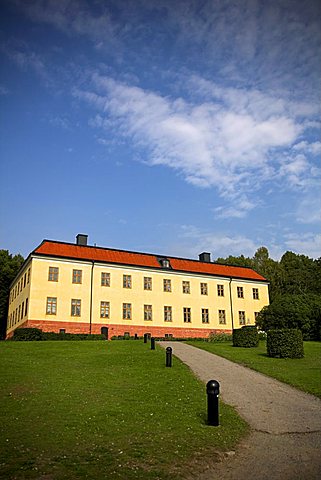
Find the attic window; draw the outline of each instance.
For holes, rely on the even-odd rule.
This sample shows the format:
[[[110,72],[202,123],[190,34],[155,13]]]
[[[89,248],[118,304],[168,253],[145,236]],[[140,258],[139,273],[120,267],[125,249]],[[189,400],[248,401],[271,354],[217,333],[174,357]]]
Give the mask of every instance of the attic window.
[[[158,258],[159,263],[162,268],[169,268],[167,269],[171,268],[169,260],[167,258],[161,257],[163,258]]]

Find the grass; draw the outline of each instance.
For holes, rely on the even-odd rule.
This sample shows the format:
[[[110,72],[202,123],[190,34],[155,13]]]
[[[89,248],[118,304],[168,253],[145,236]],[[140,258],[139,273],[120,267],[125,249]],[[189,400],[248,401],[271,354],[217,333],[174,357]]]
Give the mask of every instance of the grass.
[[[233,347],[232,342],[220,343],[211,342],[191,341],[189,344],[226,358],[232,361],[253,369],[291,385],[299,389],[316,396],[321,397],[321,342],[304,342],[304,348],[305,356],[301,359],[289,359],[271,358],[267,356],[266,349],[266,343],[260,340],[260,345],[256,348],[249,348]]]
[[[232,449],[249,429],[232,408],[220,403],[220,427],[206,426],[206,401],[205,386],[194,377],[186,366],[175,358],[172,368],[165,368],[165,351],[158,346],[151,352],[149,345],[140,341],[96,342],[48,342],[0,342],[0,478],[20,480],[25,479],[52,480],[92,478],[107,479],[139,479],[154,480],[179,479],[206,463],[215,460],[215,452]]]

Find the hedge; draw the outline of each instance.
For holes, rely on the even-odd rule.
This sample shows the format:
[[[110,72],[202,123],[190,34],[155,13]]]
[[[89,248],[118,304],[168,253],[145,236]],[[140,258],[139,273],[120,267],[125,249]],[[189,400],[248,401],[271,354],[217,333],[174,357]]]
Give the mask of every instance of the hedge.
[[[267,333],[267,352],[268,356],[272,357],[287,358],[304,358],[303,338],[302,333],[299,329],[276,329],[274,330],[269,330]]]
[[[250,348],[253,347],[257,347],[259,344],[259,338],[258,331],[256,326],[243,326],[242,328],[238,329],[233,329],[233,346],[238,347],[246,347]]]
[[[55,341],[64,340],[70,341],[91,340],[106,340],[105,336],[101,334],[80,334],[64,333],[44,332],[40,329],[34,328],[19,328],[14,331],[12,339],[14,341],[44,341],[51,340]]]

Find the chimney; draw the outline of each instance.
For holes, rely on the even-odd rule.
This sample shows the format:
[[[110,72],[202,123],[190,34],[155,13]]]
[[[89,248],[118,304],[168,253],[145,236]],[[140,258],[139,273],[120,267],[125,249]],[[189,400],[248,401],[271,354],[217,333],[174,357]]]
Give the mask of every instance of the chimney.
[[[199,254],[199,261],[204,262],[211,262],[211,253],[206,252],[202,252],[204,253]]]
[[[84,234],[78,234],[76,237],[76,243],[77,245],[86,246],[87,244],[88,235]]]

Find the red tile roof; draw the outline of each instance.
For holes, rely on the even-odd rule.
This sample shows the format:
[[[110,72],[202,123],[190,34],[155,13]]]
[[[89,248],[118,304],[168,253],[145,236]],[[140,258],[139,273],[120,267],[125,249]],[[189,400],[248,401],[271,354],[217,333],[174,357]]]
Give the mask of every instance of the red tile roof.
[[[172,257],[165,257],[162,255],[156,255],[143,253],[139,253],[113,249],[73,244],[44,240],[41,245],[34,250],[31,254],[38,254],[47,256],[60,257],[74,259],[95,261],[99,262],[155,268],[159,269],[163,269],[157,258],[167,258],[170,262],[171,270],[176,271],[187,272],[237,278],[241,278],[260,281],[266,281],[265,278],[250,268],[224,265],[216,263],[200,262],[201,261]]]

